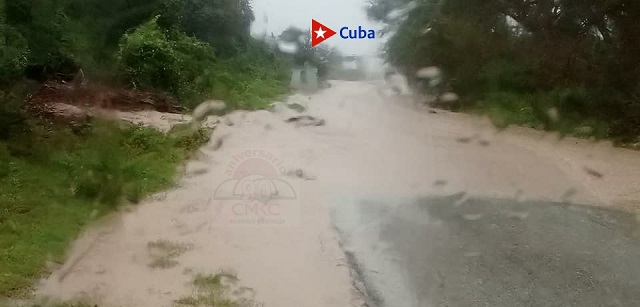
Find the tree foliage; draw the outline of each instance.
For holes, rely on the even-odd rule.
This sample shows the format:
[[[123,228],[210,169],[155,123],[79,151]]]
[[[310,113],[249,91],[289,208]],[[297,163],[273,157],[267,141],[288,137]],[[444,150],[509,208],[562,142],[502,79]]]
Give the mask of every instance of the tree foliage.
[[[251,37],[249,31],[254,17],[249,0],[9,0],[0,0],[0,88],[7,88],[9,84],[25,77],[42,81],[49,79],[71,79],[81,67],[90,79],[168,92],[190,103],[195,99],[209,96],[240,97],[250,79],[259,82],[284,81],[283,69],[286,65],[279,54]],[[239,79],[244,86],[235,84]],[[234,68],[226,63],[235,63]]]
[[[121,42],[118,58],[122,71],[127,81],[138,87],[149,89],[158,89],[166,91],[180,98],[187,100],[200,91],[204,91],[203,84],[199,82],[206,72],[204,68],[215,66],[215,59],[212,48],[208,44],[187,36],[178,34],[168,35],[157,25],[157,18],[155,18],[137,28],[134,32],[124,35]]]
[[[536,95],[539,99],[527,99],[535,110],[557,106],[566,117],[601,120],[609,124],[609,135],[614,136],[637,137],[640,133],[639,119],[640,88],[640,2],[631,0],[373,0],[367,11],[371,18],[387,24],[386,32],[392,34],[384,50],[387,60],[411,77],[421,67],[434,65],[442,68],[446,75],[450,88],[465,96],[468,105],[483,100],[495,92],[505,92],[517,95]]]
[[[247,45],[250,39],[249,30],[251,24],[254,20],[254,15],[249,0],[165,0],[162,6],[160,24],[167,29],[174,29],[206,42],[213,46],[218,54],[224,56],[231,56],[243,50]]]

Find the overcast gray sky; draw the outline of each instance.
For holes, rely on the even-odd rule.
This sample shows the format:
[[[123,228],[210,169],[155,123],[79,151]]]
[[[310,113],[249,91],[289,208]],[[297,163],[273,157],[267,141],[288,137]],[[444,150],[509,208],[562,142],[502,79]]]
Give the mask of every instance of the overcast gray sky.
[[[256,19],[252,27],[252,32],[258,34],[266,32],[268,36],[272,31],[277,37],[284,29],[292,25],[304,29],[310,28],[312,18],[337,32],[345,26],[355,30],[359,25],[364,28],[377,30],[381,27],[368,20],[365,12],[366,0],[253,0],[253,6]],[[345,54],[368,55],[375,55],[382,42],[376,31],[376,39],[342,39],[338,34],[322,43],[337,47]]]

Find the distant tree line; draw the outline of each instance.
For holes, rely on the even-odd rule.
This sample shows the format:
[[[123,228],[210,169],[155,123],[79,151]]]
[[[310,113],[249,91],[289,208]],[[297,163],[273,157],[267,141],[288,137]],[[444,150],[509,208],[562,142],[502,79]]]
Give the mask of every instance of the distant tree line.
[[[286,59],[264,43],[251,37],[249,31],[254,16],[249,0],[0,0],[0,91],[9,92],[9,88],[25,79],[41,81],[56,79],[71,79],[81,68],[90,79],[167,92],[179,98],[188,105],[203,97],[214,96],[234,101],[240,107],[251,107],[259,105],[247,92],[262,87],[274,88],[273,84],[263,84],[255,81],[270,80],[286,84],[288,69]]]
[[[387,25],[385,31],[390,37],[385,49],[385,57],[392,64],[412,78],[420,67],[439,66],[446,73],[447,87],[463,96],[463,107],[475,107],[493,110],[518,123],[531,123],[551,129],[572,129],[578,126],[589,126],[593,134],[616,138],[629,142],[637,142],[640,135],[640,1],[633,0],[372,0],[367,12],[370,17]],[[556,108],[562,120],[549,121],[546,110]]]

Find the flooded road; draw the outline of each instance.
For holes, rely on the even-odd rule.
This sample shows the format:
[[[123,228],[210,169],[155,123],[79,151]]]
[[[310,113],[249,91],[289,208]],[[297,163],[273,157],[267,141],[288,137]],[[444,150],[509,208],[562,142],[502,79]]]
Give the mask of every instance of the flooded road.
[[[345,248],[352,256],[352,263],[360,273],[371,306],[404,306],[411,307],[444,306],[484,306],[501,307],[526,306],[640,306],[640,285],[638,260],[640,256],[640,243],[627,233],[636,222],[627,213],[554,203],[473,198],[460,194],[448,197],[428,197],[412,199],[373,200],[359,199],[347,207],[343,203],[336,207],[334,219],[345,240]]]
[[[174,306],[177,299],[194,291],[189,283],[196,275],[231,270],[237,278],[243,298],[252,302],[252,306],[303,307],[365,306],[417,307],[432,306],[638,306],[637,260],[639,231],[637,213],[640,206],[640,153],[573,138],[560,140],[552,134],[517,128],[499,132],[484,119],[437,110],[416,109],[408,97],[389,95],[384,82],[333,82],[332,87],[310,96],[296,95],[290,99],[302,113],[278,103],[274,111],[238,111],[221,117],[210,141],[187,166],[177,187],[151,197],[86,233],[74,246],[66,263],[38,286],[38,295],[64,299],[85,298],[102,306],[145,307]],[[172,255],[168,267],[154,267],[151,247],[159,244],[190,247]]]

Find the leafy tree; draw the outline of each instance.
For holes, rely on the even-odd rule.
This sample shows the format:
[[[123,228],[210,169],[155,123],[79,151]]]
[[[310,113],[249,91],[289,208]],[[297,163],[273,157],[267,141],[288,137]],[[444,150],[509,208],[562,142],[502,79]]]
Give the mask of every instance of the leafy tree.
[[[386,24],[385,33],[391,35],[385,48],[385,58],[411,78],[420,67],[436,65],[443,69],[449,87],[461,94],[469,106],[498,92],[509,92],[513,98],[519,95],[535,96],[539,98],[519,100],[528,102],[541,118],[546,116],[545,108],[556,107],[567,117],[585,120],[597,120],[609,123],[611,136],[640,135],[640,125],[622,123],[637,123],[640,87],[640,34],[640,2],[632,0],[372,0],[367,10],[369,17]]]
[[[288,63],[272,48],[253,39],[249,34],[251,22],[254,18],[249,0],[10,0],[0,0],[0,36],[2,47],[0,51],[0,91],[9,89],[12,84],[26,76],[41,81],[52,79],[71,79],[81,67],[91,80],[128,86],[133,85],[150,90],[157,90],[170,93],[190,104],[201,98],[223,98],[237,101],[238,105],[256,107],[283,89],[280,85],[285,79]],[[259,92],[264,97],[257,99],[250,91]]]
[[[173,29],[209,43],[215,49],[217,54],[227,57],[236,54],[245,48],[250,40],[250,27],[255,18],[249,0],[164,0],[159,24],[168,29]]]
[[[163,90],[185,100],[192,99],[194,95],[205,90],[197,79],[205,74],[205,68],[213,66],[215,59],[210,46],[193,38],[184,35],[176,34],[171,37],[165,34],[157,24],[156,18],[142,25],[133,32],[124,36],[121,43],[118,58],[122,71],[129,82],[141,88]]]

